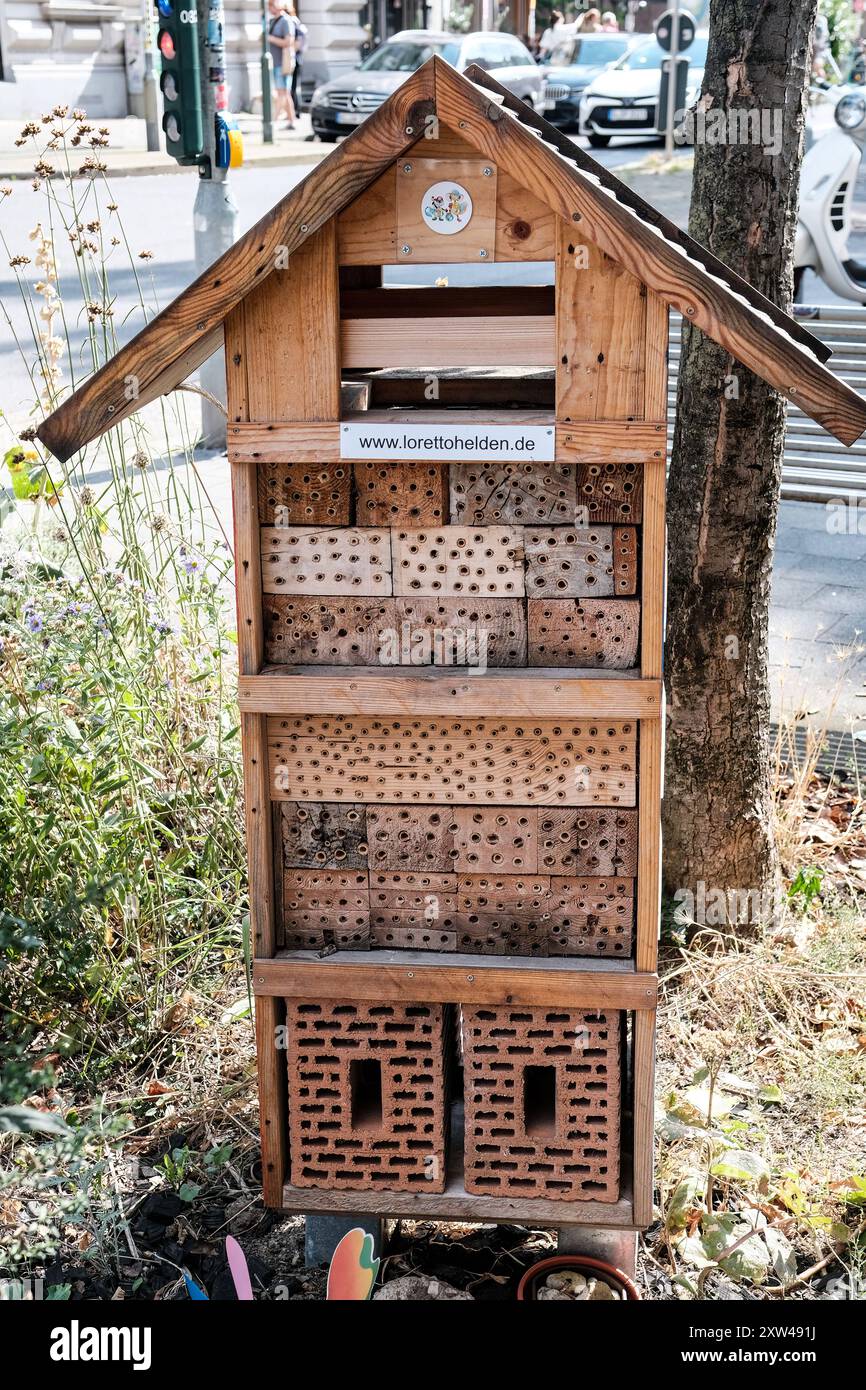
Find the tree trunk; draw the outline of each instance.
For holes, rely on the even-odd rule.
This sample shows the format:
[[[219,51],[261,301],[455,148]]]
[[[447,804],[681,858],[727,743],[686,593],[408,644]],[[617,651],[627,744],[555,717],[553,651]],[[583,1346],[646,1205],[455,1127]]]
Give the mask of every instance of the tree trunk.
[[[670,549],[667,654],[668,729],[664,813],[664,884],[668,894],[714,889],[774,895],[779,882],[773,831],[769,746],[768,626],[770,577],[779,497],[786,405],[776,392],[685,322],[668,500]],[[790,309],[793,254],[812,32],[817,0],[712,0],[708,62],[699,106],[708,114],[695,127],[695,167],[689,226],[694,237],[778,305]],[[762,143],[746,143],[746,111],[761,113]],[[727,112],[725,143],[711,143],[719,134],[717,111]]]

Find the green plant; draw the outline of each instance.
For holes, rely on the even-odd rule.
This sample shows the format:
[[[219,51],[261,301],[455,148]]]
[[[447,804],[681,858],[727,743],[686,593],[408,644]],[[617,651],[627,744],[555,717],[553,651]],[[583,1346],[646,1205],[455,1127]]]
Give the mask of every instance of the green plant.
[[[800,901],[803,911],[808,911],[814,899],[820,895],[824,875],[822,870],[817,867],[805,868],[801,867],[788,888],[788,898],[795,902]]]
[[[80,376],[99,368],[117,349],[115,271],[138,286],[138,307],[124,318],[125,335],[153,317],[156,291],[144,279],[152,253],[130,246],[100,152],[107,138],[79,113],[59,107],[24,128],[20,143],[34,152],[34,186],[44,198],[44,212],[23,245],[10,245],[0,222],[0,242],[15,273],[30,336],[15,333],[6,302],[1,308],[34,387],[29,410],[0,412],[0,833],[0,1187],[15,1219],[10,1228],[0,1221],[0,1257],[9,1266],[49,1256],[70,1224],[87,1219],[87,1238],[109,1251],[125,1220],[111,1171],[111,1132],[91,1096],[102,1082],[174,1059],[182,1049],[173,1001],[219,983],[240,954],[245,895],[231,554],[222,523],[196,468],[186,394],[156,402],[61,467],[35,441],[34,422],[60,401]],[[17,191],[0,187],[0,207]]]

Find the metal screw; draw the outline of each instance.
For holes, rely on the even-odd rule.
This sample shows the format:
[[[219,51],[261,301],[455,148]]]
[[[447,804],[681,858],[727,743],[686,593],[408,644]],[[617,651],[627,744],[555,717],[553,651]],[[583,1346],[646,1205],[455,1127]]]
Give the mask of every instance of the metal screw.
[[[467,975],[466,979],[468,983],[474,983],[475,979],[475,975]]]
[[[309,229],[308,224],[300,224],[300,231],[305,234]]]
[[[203,320],[196,325],[197,331],[201,332],[205,330],[205,324]]]
[[[412,171],[412,165],[409,163],[405,163],[403,166],[403,172],[407,174]]]
[[[414,978],[414,972],[408,970],[407,974],[407,978],[411,979]]]
[[[405,134],[410,135],[414,133],[414,127],[410,126],[405,127]]]
[[[461,129],[465,129],[466,127],[466,123],[464,120],[460,120],[458,124],[458,128]]]
[[[481,259],[487,258],[488,254],[487,250],[483,249],[479,250],[479,255]]]
[[[572,220],[578,223],[581,219],[581,214],[578,212],[574,212],[572,215]]]
[[[483,175],[487,177],[491,177],[493,170],[489,167],[485,167],[482,171]]]
[[[107,414],[114,414],[116,407],[112,404],[107,405]]]
[[[407,244],[404,244],[401,248],[401,254],[405,255],[409,255],[411,251],[411,247]]]

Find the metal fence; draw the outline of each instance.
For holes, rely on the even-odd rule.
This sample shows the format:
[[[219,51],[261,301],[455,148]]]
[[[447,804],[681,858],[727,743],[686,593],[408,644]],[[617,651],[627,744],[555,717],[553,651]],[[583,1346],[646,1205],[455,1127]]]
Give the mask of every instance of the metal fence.
[[[789,404],[787,434],[783,469],[782,496],[790,499],[820,501],[838,497],[866,496],[866,437],[848,449],[794,406]],[[819,317],[804,325],[829,347],[833,355],[827,366],[860,393],[866,395],[866,306],[829,305],[819,308]],[[676,396],[676,384],[680,350],[681,318],[672,313],[668,422],[671,435]]]

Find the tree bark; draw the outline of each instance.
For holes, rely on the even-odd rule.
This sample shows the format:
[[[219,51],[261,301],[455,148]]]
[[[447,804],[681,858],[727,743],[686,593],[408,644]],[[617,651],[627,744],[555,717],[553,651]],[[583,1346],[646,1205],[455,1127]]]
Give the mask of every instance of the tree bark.
[[[769,746],[768,624],[770,577],[779,497],[786,408],[782,397],[697,330],[684,322],[676,421],[668,495],[670,549],[667,652],[668,727],[664,813],[664,880],[666,893],[697,890],[697,885],[775,895],[779,871],[773,831]],[[794,242],[815,0],[714,0],[711,8],[709,53],[699,108],[707,112],[704,140],[698,120],[689,228],[693,236],[782,308],[790,309]],[[728,140],[736,130],[729,113],[749,110],[763,113],[765,143],[710,143],[718,110],[727,113]]]

